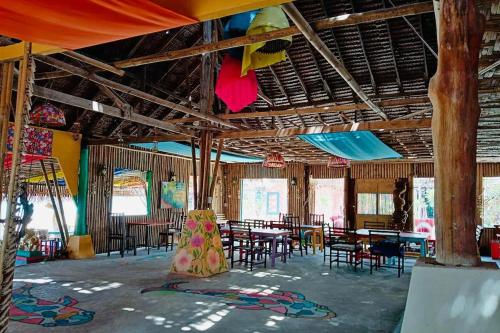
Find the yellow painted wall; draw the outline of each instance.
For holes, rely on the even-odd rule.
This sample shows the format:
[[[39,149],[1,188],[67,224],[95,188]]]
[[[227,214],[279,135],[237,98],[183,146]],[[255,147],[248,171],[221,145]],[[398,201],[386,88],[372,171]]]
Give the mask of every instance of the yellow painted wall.
[[[78,194],[78,179],[81,143],[81,134],[76,141],[73,137],[75,133],[55,130],[53,130],[53,139],[52,156],[57,159],[64,174],[64,176],[68,189],[73,197]]]

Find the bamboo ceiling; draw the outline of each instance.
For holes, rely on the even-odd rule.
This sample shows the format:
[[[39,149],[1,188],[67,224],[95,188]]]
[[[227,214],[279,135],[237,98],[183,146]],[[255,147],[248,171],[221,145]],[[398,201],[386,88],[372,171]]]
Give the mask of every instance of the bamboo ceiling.
[[[48,99],[65,102],[57,104],[65,111],[68,131],[78,122],[81,126],[85,139],[107,142],[121,138],[131,141],[148,140],[158,136],[176,140],[187,140],[191,136],[197,136],[201,127],[198,112],[201,64],[199,53],[188,57],[183,50],[203,45],[201,23],[56,55],[38,57],[36,86],[47,88],[39,93],[35,103]],[[306,20],[315,27],[320,38],[344,65],[372,101],[377,103],[390,120],[413,121],[432,117],[432,107],[427,97],[429,80],[436,70],[437,60],[430,49],[437,50],[435,15],[430,1],[386,0],[299,0],[294,3]],[[214,109],[216,118],[210,119],[208,127],[215,129],[222,138],[227,132],[291,129],[381,121],[380,116],[365,105],[341,77],[301,34],[294,34],[287,61],[257,71],[260,93],[259,100],[239,114],[229,114],[222,102],[216,100]],[[478,136],[478,157],[488,159],[500,158],[500,89],[499,85],[500,65],[480,75],[480,100],[482,111]],[[288,160],[316,163],[324,163],[329,155],[291,136],[277,137],[232,137],[228,135],[225,140],[225,149],[260,157],[270,150],[279,150]],[[433,153],[430,127],[418,128],[409,125],[387,130],[375,130],[374,134],[406,158],[413,159],[431,159]],[[479,67],[484,69],[498,61],[500,50],[500,0],[478,1],[487,18]],[[338,20],[333,27],[325,19],[355,13],[379,13],[385,10],[394,18],[347,25]],[[85,100],[103,103],[117,116],[113,117],[84,108]],[[406,16],[407,21],[400,15],[402,5],[424,14]],[[145,65],[135,66],[143,57],[157,59]],[[81,103],[61,95],[58,92],[82,98]],[[2,36],[0,44],[5,45],[14,42]],[[360,15],[357,22],[364,22],[366,15]],[[102,63],[115,66],[103,70]],[[218,63],[222,60],[223,52],[218,52]],[[429,48],[422,42],[417,33],[425,40]],[[127,86],[136,90],[128,92]],[[219,30],[223,23],[218,20]]]

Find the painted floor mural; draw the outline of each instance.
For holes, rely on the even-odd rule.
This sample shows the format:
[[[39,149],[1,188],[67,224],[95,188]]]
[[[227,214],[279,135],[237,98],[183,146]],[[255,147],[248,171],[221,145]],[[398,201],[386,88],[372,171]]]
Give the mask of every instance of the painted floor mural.
[[[307,300],[303,294],[297,292],[276,290],[271,293],[257,292],[253,292],[236,289],[180,289],[179,285],[188,282],[174,282],[167,283],[162,286],[149,288],[142,290],[141,293],[172,294],[177,292],[191,294],[223,298],[227,306],[234,306],[239,309],[250,310],[269,310],[289,317],[300,318],[317,318],[326,319],[335,317],[337,315],[326,306]]]
[[[58,300],[54,301],[37,297],[32,294],[33,288],[43,288],[43,284],[37,285],[30,283],[24,283],[13,290],[13,295],[12,304],[10,308],[10,314],[11,320],[17,321],[28,324],[39,325],[44,327],[69,326],[85,324],[93,320],[95,312],[84,310],[74,306],[78,304],[78,300],[69,296],[63,296]]]

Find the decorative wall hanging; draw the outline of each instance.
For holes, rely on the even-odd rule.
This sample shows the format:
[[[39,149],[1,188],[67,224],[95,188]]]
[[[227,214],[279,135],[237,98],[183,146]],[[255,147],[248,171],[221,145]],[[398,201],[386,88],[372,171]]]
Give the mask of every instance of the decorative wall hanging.
[[[263,162],[262,166],[268,168],[285,168],[286,164],[286,163],[283,157],[280,153],[276,152],[272,152],[268,154]]]
[[[255,292],[239,289],[180,289],[178,285],[186,282],[179,282],[175,283],[167,283],[163,286],[144,289],[140,293],[145,293],[156,292],[160,294],[171,294],[167,292],[176,292],[203,296],[216,297],[223,300],[229,306],[234,306],[238,309],[247,310],[267,310],[289,317],[298,318],[321,319],[327,319],[335,317],[337,315],[326,306],[307,300],[303,294],[296,292],[275,290],[271,292]]]
[[[171,272],[181,274],[202,277],[206,277],[221,273],[228,271],[228,266],[223,249],[218,227],[216,223],[216,218],[212,210],[194,210],[189,212],[186,222],[182,229],[182,233],[178,245],[177,250],[172,262],[171,268]]]
[[[34,125],[44,126],[57,127],[65,126],[66,124],[65,116],[63,111],[57,107],[49,103],[46,103],[35,106],[30,112],[30,123]]]
[[[226,54],[222,63],[215,89],[215,92],[220,99],[225,103],[232,112],[239,112],[245,107],[251,104],[257,100],[258,86],[256,75],[253,70],[249,70],[246,76],[241,76],[241,62],[233,57],[229,54]]]
[[[270,41],[256,43],[244,46],[241,75],[246,75],[249,69],[254,69],[266,67],[279,62],[286,60],[286,49],[292,44],[292,37],[290,36]],[[246,35],[254,35],[273,31],[289,27],[289,23],[287,18],[280,6],[274,6],[261,9],[255,17],[247,31]]]
[[[24,153],[27,154],[42,156],[52,156],[53,133],[51,130],[40,128],[28,127],[24,129]],[[13,148],[14,132],[14,124],[9,124],[7,143],[7,150],[11,152]]]
[[[161,182],[160,208],[168,209],[173,208],[178,209],[186,207],[186,187],[184,182],[169,181],[171,182]]]
[[[327,168],[349,168],[350,166],[350,161],[347,159],[337,156],[330,156],[328,160]]]

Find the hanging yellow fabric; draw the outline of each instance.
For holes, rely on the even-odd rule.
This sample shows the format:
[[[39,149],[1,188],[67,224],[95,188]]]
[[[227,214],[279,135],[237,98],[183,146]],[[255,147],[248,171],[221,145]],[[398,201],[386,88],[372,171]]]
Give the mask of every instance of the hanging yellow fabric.
[[[242,68],[241,75],[245,76],[250,69],[254,69],[266,67],[279,62],[286,60],[286,51],[282,49],[272,53],[261,51],[270,42],[261,42],[244,46],[244,51],[242,63]],[[256,35],[289,27],[289,23],[287,18],[281,7],[277,6],[264,8],[260,11],[252,22],[247,31],[247,35]],[[291,44],[292,40],[291,36],[285,37],[279,39],[282,45],[286,46]]]

